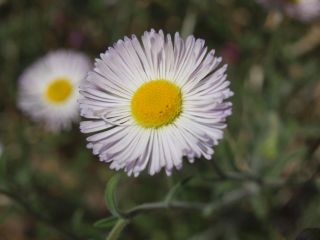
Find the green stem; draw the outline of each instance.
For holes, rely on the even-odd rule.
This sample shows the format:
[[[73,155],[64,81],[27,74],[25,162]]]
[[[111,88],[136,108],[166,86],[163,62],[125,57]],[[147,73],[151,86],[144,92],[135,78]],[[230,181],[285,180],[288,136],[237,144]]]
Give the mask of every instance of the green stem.
[[[106,239],[107,240],[117,240],[127,224],[129,223],[129,220],[120,218],[117,222],[115,226],[114,226],[109,234]]]
[[[171,209],[181,209],[198,210],[202,210],[206,207],[206,203],[195,203],[180,201],[175,201],[169,202],[163,201],[161,202],[145,203],[135,207],[128,211],[125,215],[128,218],[132,218],[142,213],[146,213],[154,210]]]
[[[123,230],[126,225],[129,224],[130,220],[138,215],[161,210],[191,210],[200,211],[207,215],[212,214],[215,210],[229,206],[234,204],[243,199],[252,195],[257,194],[259,185],[263,185],[280,186],[287,183],[286,181],[263,181],[259,178],[250,175],[238,173],[228,172],[223,172],[217,165],[219,180],[247,181],[252,183],[246,184],[242,189],[231,192],[224,196],[220,202],[216,203],[203,203],[197,202],[175,201],[171,201],[172,196],[168,197],[163,201],[159,202],[144,203],[133,208],[123,214],[124,218],[120,218],[106,239],[107,240],[116,240],[119,236]],[[174,193],[168,194],[170,195]]]
[[[133,208],[124,214],[124,218],[119,218],[116,224],[111,231],[107,237],[106,240],[116,240],[120,237],[119,236],[127,224],[129,224],[130,220],[131,219],[138,215],[156,210],[169,209],[179,209],[200,210],[204,210],[207,205],[208,204],[198,203],[194,203],[178,201],[169,202],[163,201],[164,202],[160,202],[146,203],[142,204]]]

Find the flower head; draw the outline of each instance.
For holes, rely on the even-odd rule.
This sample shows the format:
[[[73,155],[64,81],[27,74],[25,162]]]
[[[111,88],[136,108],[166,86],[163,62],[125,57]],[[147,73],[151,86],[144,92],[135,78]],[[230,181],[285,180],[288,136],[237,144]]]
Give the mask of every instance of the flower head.
[[[79,85],[84,79],[91,66],[89,59],[83,54],[68,50],[59,50],[47,54],[47,55],[35,62],[34,64],[24,71],[19,80],[19,95],[18,104],[21,109],[36,121],[43,122],[49,130],[56,131],[70,126],[72,122],[79,119],[78,106],[77,99],[79,95],[78,90]]]
[[[278,9],[283,12],[289,16],[297,19],[304,22],[313,21],[319,19],[320,15],[320,0],[258,0],[261,4],[268,8],[274,8]]]
[[[222,59],[215,57],[213,50],[207,53],[204,40],[196,39],[191,35],[184,41],[177,32],[172,40],[170,33],[166,37],[162,31],[156,32],[152,30],[143,34],[141,43],[134,34],[131,38],[126,37],[116,43],[97,59],[94,70],[89,73],[86,81],[80,88],[83,96],[80,100],[81,115],[89,120],[81,122],[80,128],[83,133],[95,133],[87,138],[89,142],[88,147],[93,149],[93,153],[99,155],[100,160],[110,164],[111,169],[123,169],[130,175],[138,176],[140,172],[147,168],[150,176],[164,168],[169,176],[174,168],[180,169],[182,165],[182,159],[184,155],[191,163],[196,158],[203,156],[207,159],[211,159],[213,152],[213,148],[223,136],[222,129],[226,127],[225,119],[231,114],[231,103],[223,101],[234,94],[228,88],[230,83],[226,79],[226,66],[218,67]]]

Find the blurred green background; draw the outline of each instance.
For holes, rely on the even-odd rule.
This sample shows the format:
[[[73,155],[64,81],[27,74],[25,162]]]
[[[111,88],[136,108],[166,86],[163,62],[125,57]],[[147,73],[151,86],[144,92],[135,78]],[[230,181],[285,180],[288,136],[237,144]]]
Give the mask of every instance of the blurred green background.
[[[320,161],[320,61],[319,56],[320,28],[319,23],[303,23],[284,17],[280,22],[278,13],[268,12],[253,0],[188,0],[91,0],[0,0],[0,141],[2,148],[0,159],[0,240],[12,240],[105,239],[110,229],[92,226],[96,221],[111,215],[104,201],[105,185],[111,177],[119,173],[111,171],[86,149],[86,136],[80,133],[76,123],[71,130],[57,134],[49,133],[21,113],[16,106],[17,80],[22,71],[35,60],[49,51],[60,48],[70,48],[85,52],[93,59],[123,36],[134,34],[138,36],[150,28],[161,29],[168,33],[180,32],[184,35],[193,33],[196,37],[205,39],[209,48],[214,48],[229,66],[228,74],[235,96],[230,100],[234,103],[233,114],[229,119],[224,138],[215,150],[214,161],[198,160],[193,164],[185,163],[183,169],[169,178],[163,173],[151,177],[145,173],[137,178],[123,176],[117,190],[120,209],[128,209],[145,202],[162,201],[173,186],[187,177],[192,178],[176,192],[173,199],[206,204],[203,210],[178,210],[170,208],[138,215],[124,230],[119,239],[183,240],[240,239],[248,240],[271,239],[292,239],[305,228],[320,227],[319,165]]]

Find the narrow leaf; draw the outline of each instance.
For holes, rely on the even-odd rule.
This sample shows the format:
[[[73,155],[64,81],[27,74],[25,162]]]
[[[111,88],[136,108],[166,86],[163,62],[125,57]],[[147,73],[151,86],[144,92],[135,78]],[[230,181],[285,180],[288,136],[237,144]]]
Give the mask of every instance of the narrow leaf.
[[[101,228],[108,228],[113,227],[116,223],[118,219],[117,217],[112,216],[110,217],[101,219],[98,221],[94,223],[94,227]]]
[[[122,215],[119,210],[118,207],[116,195],[116,190],[118,183],[120,179],[120,175],[115,175],[115,176],[111,178],[107,184],[105,191],[105,200],[108,208],[112,215],[119,218]]]

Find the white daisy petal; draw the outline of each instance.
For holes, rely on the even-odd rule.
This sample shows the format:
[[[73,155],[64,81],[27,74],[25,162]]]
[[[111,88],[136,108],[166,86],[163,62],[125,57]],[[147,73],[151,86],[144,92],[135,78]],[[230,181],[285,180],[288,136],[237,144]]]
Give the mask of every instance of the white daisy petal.
[[[88,74],[87,81],[81,85],[81,93],[82,97],[79,101],[82,116],[89,119],[81,123],[80,128],[82,132],[92,134],[87,139],[94,154],[99,155],[100,160],[110,163],[110,168],[117,170],[123,169],[128,175],[137,177],[143,170],[148,169],[149,175],[154,175],[164,168],[167,175],[171,175],[174,168],[181,169],[184,156],[191,162],[202,156],[207,159],[212,159],[213,148],[223,136],[223,130],[226,126],[225,120],[231,113],[232,103],[223,101],[234,94],[229,88],[230,83],[225,73],[227,66],[218,67],[222,59],[214,56],[214,49],[208,53],[203,40],[190,36],[184,41],[177,32],[172,40],[171,34],[165,35],[161,30],[157,32],[152,30],[143,34],[140,42],[134,34],[131,38],[126,37],[116,43],[97,59],[94,70]]]

